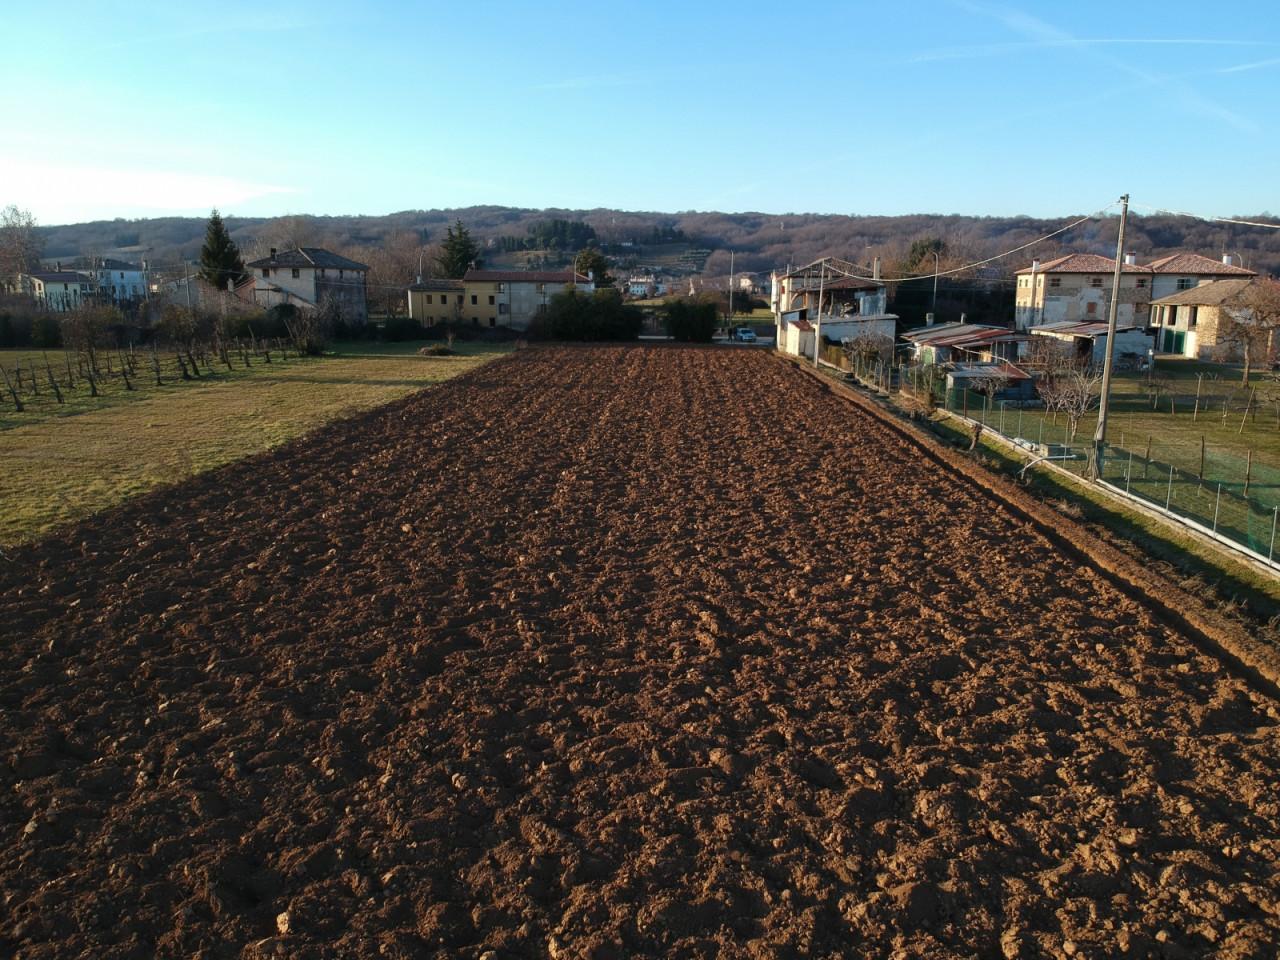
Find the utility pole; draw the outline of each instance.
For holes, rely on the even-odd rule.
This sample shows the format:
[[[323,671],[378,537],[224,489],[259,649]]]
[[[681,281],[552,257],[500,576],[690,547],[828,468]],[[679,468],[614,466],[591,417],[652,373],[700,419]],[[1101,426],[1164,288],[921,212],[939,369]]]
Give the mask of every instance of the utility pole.
[[[931,312],[934,314],[936,323],[936,305],[939,267],[939,255],[936,249],[932,252],[935,260],[935,271],[933,279],[933,290],[931,308]]]
[[[814,367],[818,369],[820,356],[821,342],[821,317],[822,303],[824,294],[826,262],[824,257],[821,266],[819,292],[817,308],[815,328]]]
[[[1116,335],[1118,304],[1123,263],[1129,197],[1127,193],[1120,198],[1122,207],[1118,234],[1113,283],[1108,315],[1107,339],[1098,418],[1093,447],[1087,463],[1087,473],[1090,479],[1098,479],[1103,475],[1107,422]]]
[[[730,267],[728,301],[728,309],[727,328],[732,338],[733,298],[734,270],[734,251],[730,250],[730,256],[731,260]]]

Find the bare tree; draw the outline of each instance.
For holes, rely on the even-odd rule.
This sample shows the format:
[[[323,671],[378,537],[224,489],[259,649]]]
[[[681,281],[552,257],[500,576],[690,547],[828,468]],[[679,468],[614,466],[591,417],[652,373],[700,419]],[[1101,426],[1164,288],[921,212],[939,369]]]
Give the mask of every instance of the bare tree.
[[[38,232],[35,219],[29,211],[20,209],[13,204],[0,211],[0,280],[13,277],[21,273],[29,273],[37,267],[43,250],[43,241]]]
[[[1102,371],[1100,366],[1076,361],[1068,356],[1062,355],[1055,361],[1050,363],[1043,371],[1037,385],[1039,394],[1049,412],[1065,414],[1068,426],[1068,439],[1074,443],[1080,422],[1099,402]]]
[[[984,395],[993,403],[999,393],[1005,389],[1011,382],[1011,378],[1001,366],[992,365],[989,370],[978,376],[971,378],[971,382],[975,391]]]
[[[1280,282],[1269,278],[1260,278],[1251,283],[1234,301],[1223,303],[1219,320],[1218,337],[1220,342],[1238,347],[1243,356],[1242,384],[1248,387],[1254,359],[1263,358],[1269,364],[1276,360],[1276,332],[1280,327]]]
[[[842,340],[841,346],[849,362],[873,363],[877,361],[890,362],[893,354],[893,338],[867,332]]]

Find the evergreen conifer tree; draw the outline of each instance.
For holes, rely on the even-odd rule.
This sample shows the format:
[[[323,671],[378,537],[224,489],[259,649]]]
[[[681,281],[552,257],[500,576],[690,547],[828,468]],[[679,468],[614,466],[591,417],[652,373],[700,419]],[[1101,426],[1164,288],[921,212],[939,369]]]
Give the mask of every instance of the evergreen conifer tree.
[[[456,223],[456,227],[447,227],[446,238],[441,245],[441,253],[435,260],[446,278],[461,279],[472,265],[478,261],[480,250],[479,246],[471,237],[460,218]]]
[[[230,236],[216,207],[212,212],[208,223],[205,241],[201,249],[199,276],[213,287],[223,290],[227,288],[228,279],[233,280],[236,284],[240,283],[246,274],[240,251]]]

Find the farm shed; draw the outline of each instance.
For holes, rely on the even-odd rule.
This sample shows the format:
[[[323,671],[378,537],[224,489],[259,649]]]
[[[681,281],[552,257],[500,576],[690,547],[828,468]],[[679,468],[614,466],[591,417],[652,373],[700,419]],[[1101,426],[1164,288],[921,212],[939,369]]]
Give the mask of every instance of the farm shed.
[[[1009,362],[996,363],[959,364],[947,372],[946,385],[948,392],[959,389],[978,390],[986,386],[995,376],[1004,379],[1004,385],[994,393],[992,400],[1028,403],[1037,399],[1034,377],[1030,373]]]
[[[934,364],[957,360],[1013,360],[1018,358],[1019,345],[1026,337],[1002,327],[981,324],[947,323],[912,330],[902,334],[902,339],[910,346],[912,362]]]
[[[1030,328],[1032,337],[1044,337],[1069,345],[1076,356],[1095,364],[1102,364],[1105,359],[1107,344],[1107,324],[1100,322],[1058,321]],[[1127,355],[1145,360],[1149,350],[1154,349],[1154,338],[1141,329],[1119,329],[1116,333],[1116,346],[1115,359],[1120,360]]]

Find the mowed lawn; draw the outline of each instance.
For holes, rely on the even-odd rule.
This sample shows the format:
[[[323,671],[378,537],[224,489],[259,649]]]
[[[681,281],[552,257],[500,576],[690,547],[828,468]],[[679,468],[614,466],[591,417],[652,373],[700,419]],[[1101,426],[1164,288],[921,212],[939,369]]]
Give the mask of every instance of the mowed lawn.
[[[458,357],[417,357],[418,344],[340,344],[330,357],[276,361],[190,383],[172,381],[158,387],[141,376],[132,394],[111,383],[99,398],[71,394],[60,408],[50,396],[28,399],[24,413],[16,413],[9,402],[0,418],[0,544],[12,544],[33,538],[136,495],[284,443],[325,423],[396,399],[412,391],[459,375],[511,349],[501,345],[457,345]],[[0,351],[0,361],[8,370],[31,355],[31,351]],[[50,354],[55,367],[62,353]]]

